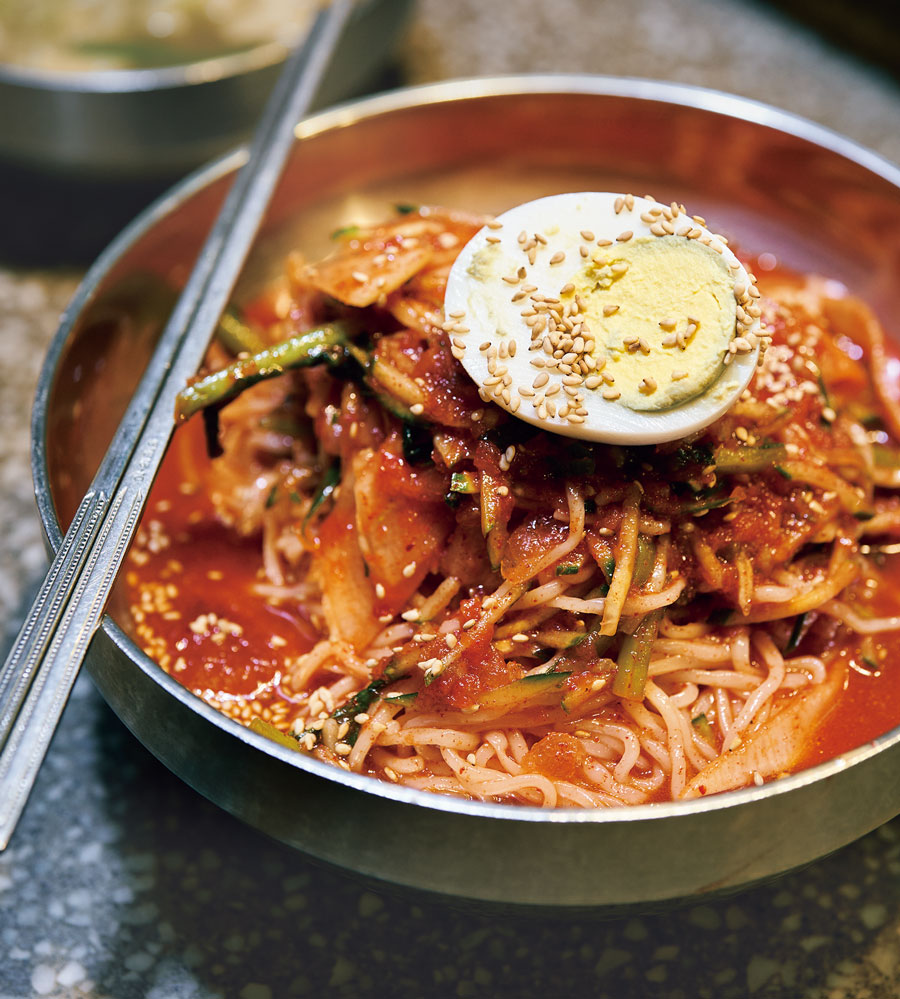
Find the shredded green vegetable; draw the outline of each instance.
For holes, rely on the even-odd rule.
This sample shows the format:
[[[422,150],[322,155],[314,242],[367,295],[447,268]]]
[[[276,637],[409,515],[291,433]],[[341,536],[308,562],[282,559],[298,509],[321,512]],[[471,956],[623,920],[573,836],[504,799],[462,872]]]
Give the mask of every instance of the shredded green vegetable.
[[[625,699],[639,701],[643,699],[648,675],[652,643],[656,636],[662,612],[658,609],[646,615],[632,634],[624,636],[617,660],[617,670],[612,687],[614,694]]]

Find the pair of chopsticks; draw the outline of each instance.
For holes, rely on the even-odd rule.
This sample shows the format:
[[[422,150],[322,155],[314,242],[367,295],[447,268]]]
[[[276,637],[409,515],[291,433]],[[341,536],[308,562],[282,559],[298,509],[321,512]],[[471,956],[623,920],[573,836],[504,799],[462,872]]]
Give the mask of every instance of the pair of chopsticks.
[[[287,160],[298,120],[308,111],[352,9],[352,0],[334,0],[318,14],[304,43],[290,56],[268,101],[249,149],[248,159],[236,177],[147,368],[90,487],[86,493],[0,673],[0,850],[5,849],[22,811],[90,643],[101,622],[112,587],[136,531],[153,482],[174,429],[174,397],[201,364],[213,332],[233,290]]]

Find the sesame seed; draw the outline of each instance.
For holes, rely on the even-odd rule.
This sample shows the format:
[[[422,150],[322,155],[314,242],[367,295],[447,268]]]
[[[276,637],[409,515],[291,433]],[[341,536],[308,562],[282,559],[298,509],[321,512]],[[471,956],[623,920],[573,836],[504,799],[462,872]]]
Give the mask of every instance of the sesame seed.
[[[351,276],[356,282],[361,283],[366,283],[368,280],[368,276],[366,273],[359,271],[354,271]]]
[[[382,583],[375,583],[375,594],[378,599],[383,599],[385,596],[385,589]]]
[[[402,575],[406,578],[411,578],[415,574],[416,570],[416,563],[417,562],[413,561],[404,566],[402,570]]]
[[[421,415],[424,411],[424,405],[421,403],[416,403],[410,406],[410,412],[414,415]]]

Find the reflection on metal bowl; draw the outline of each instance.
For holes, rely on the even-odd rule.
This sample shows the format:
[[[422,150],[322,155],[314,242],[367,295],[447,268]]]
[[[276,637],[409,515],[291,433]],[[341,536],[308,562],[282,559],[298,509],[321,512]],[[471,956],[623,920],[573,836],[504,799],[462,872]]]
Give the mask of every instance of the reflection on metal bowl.
[[[656,82],[565,76],[456,82],[373,98],[312,117],[298,126],[298,142],[237,297],[244,300],[289,245],[318,255],[337,226],[384,217],[393,203],[414,201],[496,212],[530,198],[567,190],[649,190],[662,199],[688,202],[753,254],[767,249],[787,265],[841,279],[887,318],[900,310],[895,274],[900,252],[900,171],[842,138],[767,107],[721,94]],[[611,912],[737,889],[822,857],[900,812],[900,729],[814,769],[759,787],[700,800],[589,812],[487,804],[403,789],[321,764],[257,736],[187,692],[136,648],[115,605],[93,647],[88,667],[104,696],[141,742],[197,790],[258,828],[318,858],[400,885],[483,902]],[[138,220],[98,261],[73,302],[46,360],[34,412],[34,468],[40,513],[53,546],[87,484],[169,304],[158,280],[182,281],[239,159],[232,155],[180,186]]]
[[[283,45],[273,42],[246,51],[179,66],[73,72],[53,72],[10,65],[0,66],[0,156],[10,161],[93,176],[147,178],[156,176],[177,177],[248,139],[287,53]],[[316,99],[320,107],[349,97],[371,83],[387,61],[394,41],[409,14],[411,0],[367,0],[357,5]]]

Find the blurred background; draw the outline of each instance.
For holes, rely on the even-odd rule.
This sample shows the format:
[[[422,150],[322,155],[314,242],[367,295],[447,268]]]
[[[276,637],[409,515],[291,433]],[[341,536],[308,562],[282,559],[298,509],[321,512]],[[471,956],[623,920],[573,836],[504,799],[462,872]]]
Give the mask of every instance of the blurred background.
[[[900,995],[900,824],[896,821],[818,864],[749,893],[664,914],[597,922],[490,916],[404,896],[320,868],[235,822],[170,775],[129,736],[84,678],[80,679],[12,847],[0,857],[0,998],[32,995],[164,999],[229,996],[252,999],[323,994],[344,997],[590,996],[740,999],[745,996],[875,999]],[[310,5],[300,0],[0,0],[0,524],[0,633],[5,647],[46,564],[29,471],[29,413],[41,360],[63,308],[89,264],[124,225],[179,178],[247,137],[286,50],[305,31]],[[457,77],[528,72],[573,72],[664,79],[729,91],[801,114],[900,163],[900,27],[889,5],[823,0],[363,0],[317,102],[322,107],[363,93]],[[552,842],[545,857],[522,858],[525,873],[552,877]]]

